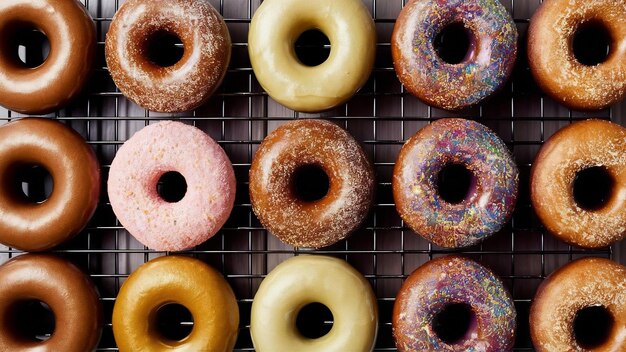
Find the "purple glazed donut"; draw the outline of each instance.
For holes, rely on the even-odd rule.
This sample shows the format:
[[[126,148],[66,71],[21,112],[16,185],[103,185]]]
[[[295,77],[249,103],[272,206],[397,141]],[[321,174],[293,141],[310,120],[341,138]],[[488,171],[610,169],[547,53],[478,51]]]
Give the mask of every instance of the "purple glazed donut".
[[[506,146],[493,131],[478,122],[462,119],[441,119],[430,124],[420,130],[408,140],[401,150],[394,169],[392,184],[395,203],[400,216],[412,230],[433,243],[445,247],[463,247],[473,245],[501,229],[511,216],[517,198],[518,184],[518,170]],[[446,177],[446,172],[455,168],[467,177],[467,185],[466,192],[461,188],[461,196],[455,199],[446,198],[442,186],[442,177]]]
[[[396,22],[392,36],[392,53],[395,69],[399,79],[409,92],[429,105],[449,110],[460,109],[477,104],[503,86],[512,72],[517,52],[517,30],[511,17],[504,7],[496,0],[413,0],[403,8]],[[443,33],[452,28],[459,28],[468,38],[468,51],[459,63],[443,61],[436,47],[436,42]]]
[[[472,260],[457,256],[448,256],[435,259],[423,265],[414,271],[403,284],[396,298],[393,311],[392,324],[393,335],[399,351],[491,351],[498,352],[512,350],[515,339],[516,323],[516,312],[512,298],[501,282],[491,271]]]

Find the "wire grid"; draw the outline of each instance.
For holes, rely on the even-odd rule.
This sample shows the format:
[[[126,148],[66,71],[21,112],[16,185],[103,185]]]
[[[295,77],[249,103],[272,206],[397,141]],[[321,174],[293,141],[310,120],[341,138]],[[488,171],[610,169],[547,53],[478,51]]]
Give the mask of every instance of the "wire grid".
[[[233,40],[233,55],[229,71],[220,90],[207,104],[192,113],[168,115],[149,112],[128,101],[117,89],[110,78],[104,58],[104,39],[113,15],[123,0],[83,0],[96,22],[99,40],[96,69],[84,95],[70,106],[49,116],[64,122],[82,134],[95,150],[101,162],[103,177],[101,202],[93,219],[82,234],[52,251],[71,260],[88,271],[100,291],[105,311],[105,327],[98,351],[117,351],[110,324],[112,309],[121,284],[141,264],[165,253],[148,250],[132,238],[119,223],[112,212],[106,193],[106,182],[110,164],[119,146],[136,131],[156,120],[175,118],[199,127],[217,140],[231,158],[237,177],[237,197],[233,213],[224,228],[211,240],[184,253],[201,259],[221,271],[232,286],[239,301],[241,321],[236,351],[254,351],[249,332],[251,303],[258,286],[267,273],[280,262],[299,253],[325,254],[345,259],[369,279],[378,298],[380,314],[376,351],[395,351],[391,330],[391,313],[395,296],[403,280],[418,266],[433,258],[450,253],[459,253],[478,260],[496,272],[513,295],[518,313],[517,351],[532,350],[528,329],[528,313],[530,302],[539,283],[556,268],[578,257],[592,255],[612,258],[612,248],[588,251],[573,248],[545,233],[531,208],[528,189],[530,165],[542,142],[560,128],[578,119],[598,117],[620,122],[625,103],[597,113],[587,114],[565,109],[543,95],[530,77],[525,50],[525,35],[529,19],[540,1],[501,1],[515,19],[520,35],[519,59],[511,82],[493,98],[481,106],[453,113],[429,107],[405,92],[394,73],[390,50],[390,36],[397,16],[406,0],[363,0],[375,20],[378,35],[377,58],[374,72],[365,87],[344,106],[319,114],[301,114],[284,108],[267,96],[254,77],[247,54],[247,33],[251,17],[262,0],[209,0],[224,16]],[[330,247],[315,251],[293,248],[281,243],[262,227],[252,212],[248,192],[248,172],[254,152],[267,134],[289,120],[305,117],[320,117],[330,119],[346,129],[359,140],[374,163],[378,179],[375,205],[365,224],[348,239]],[[432,245],[406,228],[395,210],[391,189],[391,175],[395,159],[402,144],[421,127],[440,117],[474,118],[493,129],[509,146],[520,169],[520,196],[512,220],[504,229],[479,245],[458,250],[448,250]],[[21,252],[10,248],[0,247],[0,264]],[[0,120],[7,121],[22,116],[0,108]]]

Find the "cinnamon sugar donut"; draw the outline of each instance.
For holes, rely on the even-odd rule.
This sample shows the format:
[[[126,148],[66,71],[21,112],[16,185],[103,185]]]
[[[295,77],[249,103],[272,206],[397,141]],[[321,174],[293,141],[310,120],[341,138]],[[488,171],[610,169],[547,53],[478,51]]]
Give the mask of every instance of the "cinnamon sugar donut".
[[[86,8],[77,0],[12,0],[0,2],[0,105],[14,111],[26,114],[46,114],[64,106],[80,93],[91,72],[96,50],[96,26]],[[36,30],[44,33],[50,43],[50,53],[41,65],[32,68],[21,62],[18,55],[19,37],[27,30]]]
[[[225,23],[216,9],[206,0],[127,0],[120,8],[114,17],[106,37],[106,61],[113,80],[125,96],[146,109],[159,112],[178,112],[192,110],[205,102],[219,86],[226,73],[231,53],[231,42],[229,33]],[[184,53],[181,59],[170,66],[162,66],[152,61],[150,45],[166,36],[178,37],[184,46]]]
[[[391,41],[394,66],[399,79],[409,92],[429,105],[445,109],[460,109],[477,104],[501,88],[507,81],[513,69],[517,53],[517,32],[515,24],[504,6],[498,0],[412,0],[402,9],[394,27]],[[461,27],[469,42],[467,53],[458,63],[445,61],[439,54],[435,43],[438,37],[448,28]]]
[[[250,171],[250,196],[253,210],[263,225],[282,241],[293,246],[318,248],[330,245],[344,238],[361,224],[368,212],[373,199],[375,183],[373,168],[359,144],[344,130],[333,123],[321,120],[297,120],[285,124],[268,135],[260,146],[253,159]],[[327,178],[328,186],[324,189],[325,193],[312,198],[298,188],[310,189],[319,185],[306,182],[309,174],[321,174],[318,181]],[[304,187],[298,187],[301,181],[307,183]]]
[[[583,258],[567,264],[550,275],[538,288],[530,309],[530,332],[535,349],[540,352],[563,351],[623,351],[626,344],[626,267],[606,259],[598,258]]]
[[[626,199],[623,194],[626,190],[626,129],[618,125],[602,120],[586,120],[569,125],[558,131],[545,142],[536,157],[531,170],[531,201],[537,215],[548,231],[569,244],[587,248],[594,248],[606,246],[624,238],[626,234]],[[602,199],[598,199],[597,204],[581,204],[575,197],[575,182],[588,171],[599,173],[601,181],[586,186],[594,189]]]
[[[555,100],[571,109],[594,110],[605,108],[623,99],[626,95],[626,2],[613,0],[572,0],[568,1],[558,0],[545,0],[531,19],[528,34],[528,53],[531,72],[541,88]],[[596,26],[606,32],[609,42],[609,53],[605,61],[595,65],[589,66],[577,61],[573,51],[573,40],[579,30],[586,26]]]

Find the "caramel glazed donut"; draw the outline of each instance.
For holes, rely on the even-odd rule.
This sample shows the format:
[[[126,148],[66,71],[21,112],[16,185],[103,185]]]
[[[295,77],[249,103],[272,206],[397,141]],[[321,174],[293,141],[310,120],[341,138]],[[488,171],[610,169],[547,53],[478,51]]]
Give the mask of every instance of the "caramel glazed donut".
[[[121,288],[115,303],[112,320],[114,338],[121,352],[149,351],[153,352],[168,351],[188,351],[229,352],[233,350],[237,336],[239,321],[239,311],[235,296],[230,286],[219,272],[195,258],[179,256],[165,256],[150,261],[140,267],[128,277]],[[173,341],[161,335],[157,328],[157,311],[168,304],[180,304],[190,311],[193,319],[193,327],[191,333],[180,341]]]
[[[574,123],[559,130],[544,143],[537,155],[531,169],[531,199],[534,210],[548,231],[560,239],[570,244],[586,248],[595,248],[607,246],[626,237],[626,199],[623,195],[626,191],[626,129],[618,125],[602,120],[588,120]],[[581,174],[594,170],[604,177],[606,182],[590,185],[601,194],[601,187],[607,187],[605,197],[597,204],[589,204],[579,203],[575,197],[576,188],[575,183]]]
[[[226,73],[230,61],[231,51],[231,39],[225,23],[217,10],[206,0],[157,0],[153,1],[137,0],[127,0],[115,15],[106,38],[105,57],[113,80],[125,96],[144,108],[159,112],[179,112],[192,110],[206,102],[221,83]],[[184,54],[179,61],[170,66],[162,66],[154,62],[152,44],[164,36],[176,36],[183,42]]]
[[[69,262],[56,256],[40,254],[26,254],[14,258],[0,266],[0,350],[5,351],[36,352],[82,352],[95,350],[101,335],[103,320],[102,309],[96,288],[81,270]],[[54,316],[54,331],[48,340],[40,341],[27,335],[29,327],[19,322],[29,306],[40,302],[47,304]]]
[[[528,53],[531,72],[540,87],[554,99],[567,107],[583,110],[597,110],[605,108],[623,99],[626,95],[626,2],[622,0],[571,0],[567,1],[557,0],[545,0],[531,19],[528,34]],[[578,61],[573,51],[573,41],[580,29],[598,27],[607,34],[609,42],[609,53],[604,61],[596,65],[586,65]]]
[[[0,1],[0,104],[10,110],[26,114],[45,114],[58,109],[66,104],[80,92],[90,73],[96,49],[96,31],[95,24],[85,8],[78,0],[11,0],[9,1]],[[34,29],[44,33],[50,42],[50,53],[43,63],[37,67],[32,68],[23,63],[18,56],[19,37],[24,33]]]
[[[540,352],[563,351],[624,351],[626,344],[626,267],[604,258],[583,258],[567,264],[550,275],[538,288],[530,309],[530,332],[535,349]]]
[[[22,250],[37,251],[49,249],[71,238],[82,230],[96,210],[100,191],[100,170],[95,154],[79,134],[70,128],[54,120],[35,118],[25,118],[8,123],[0,127],[0,243]],[[53,181],[53,190],[49,198],[39,204],[31,202],[21,191],[22,185],[18,175],[34,166],[41,166],[49,172]]]
[[[340,127],[329,121],[305,119],[289,122],[269,134],[264,140],[253,158],[250,170],[250,197],[253,210],[265,227],[282,241],[293,246],[318,248],[328,246],[341,240],[359,227],[367,215],[374,197],[375,179],[372,165],[356,140]],[[309,199],[298,191],[299,175],[305,176],[318,170],[323,172],[328,178],[328,192],[320,199]],[[309,189],[317,186],[308,183],[302,186]]]

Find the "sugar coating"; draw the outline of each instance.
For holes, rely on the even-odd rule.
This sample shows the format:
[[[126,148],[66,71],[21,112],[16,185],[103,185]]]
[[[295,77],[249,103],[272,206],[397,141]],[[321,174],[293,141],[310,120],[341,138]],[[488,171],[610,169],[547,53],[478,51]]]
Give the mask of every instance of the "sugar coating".
[[[225,223],[234,205],[236,183],[232,165],[224,151],[217,143],[199,129],[179,122],[165,121],[144,127],[120,147],[111,165],[108,182],[108,192],[112,208],[122,225],[139,241],[151,249],[173,251],[187,249],[204,242],[214,235]],[[171,171],[176,171],[184,177],[187,184],[187,191],[183,198],[175,203],[169,203],[162,199],[157,192],[157,182],[162,175]]]
[[[577,109],[602,109],[626,97],[626,51],[624,47],[626,40],[626,2],[614,0],[568,0],[562,1],[546,0],[533,16],[529,30],[529,62],[531,70],[541,88],[562,104]],[[571,42],[580,25],[590,21],[600,21],[608,30],[612,38],[610,55],[605,62],[594,66],[586,66],[577,61],[574,55]]]
[[[254,157],[250,172],[250,194],[253,210],[263,225],[283,242],[296,246],[318,248],[327,246],[344,238],[362,223],[372,203],[375,185],[373,168],[357,141],[344,130],[333,123],[321,120],[297,120],[283,125],[266,137]],[[319,201],[307,202],[298,199],[292,188],[292,179],[296,170],[303,165],[316,165],[322,168],[328,176],[330,184],[328,194]]]
[[[106,39],[106,59],[112,78],[125,96],[148,110],[163,112],[176,112],[192,110],[206,101],[221,83],[229,64],[231,52],[231,40],[227,27],[217,10],[206,0],[158,0],[154,1],[130,0],[124,3],[114,17]],[[146,46],[149,35],[161,31],[178,35],[184,46],[184,54],[180,61],[170,67],[161,67],[152,63],[146,55]]]
[[[411,274],[401,288],[394,306],[392,328],[398,351],[507,351],[512,349],[515,338],[516,324],[516,312],[512,298],[502,283],[491,271],[472,260],[456,256],[448,256],[429,261]],[[439,338],[433,328],[433,318],[448,305],[454,303],[464,303],[470,306],[474,317],[473,321],[466,336],[456,343],[446,343]]]
[[[517,56],[517,31],[512,18],[498,0],[413,0],[404,7],[399,17],[392,36],[392,52],[396,71],[400,80],[411,93],[431,105],[446,109],[459,109],[479,103],[503,86],[511,74]],[[450,23],[462,23],[472,34],[470,54],[462,63],[450,64],[442,60],[437,53],[434,45],[435,37]]]
[[[530,318],[531,337],[535,348],[539,351],[588,351],[576,342],[573,327],[573,322],[579,310],[589,307],[601,306],[607,309],[614,319],[614,332],[600,349],[604,351],[622,351],[626,343],[626,267],[620,265],[607,259],[599,258],[584,258],[569,263],[559,269],[548,277],[539,288],[531,307]]]
[[[511,216],[517,197],[519,173],[507,147],[495,133],[485,126],[477,122],[463,119],[440,119],[423,128],[407,141],[401,150],[395,167],[392,186],[397,209],[406,224],[421,236],[438,245],[446,247],[461,247],[473,245],[501,229]],[[466,198],[458,204],[452,204],[442,199],[437,189],[437,182],[440,171],[448,164],[461,164],[473,174],[473,183]]]

